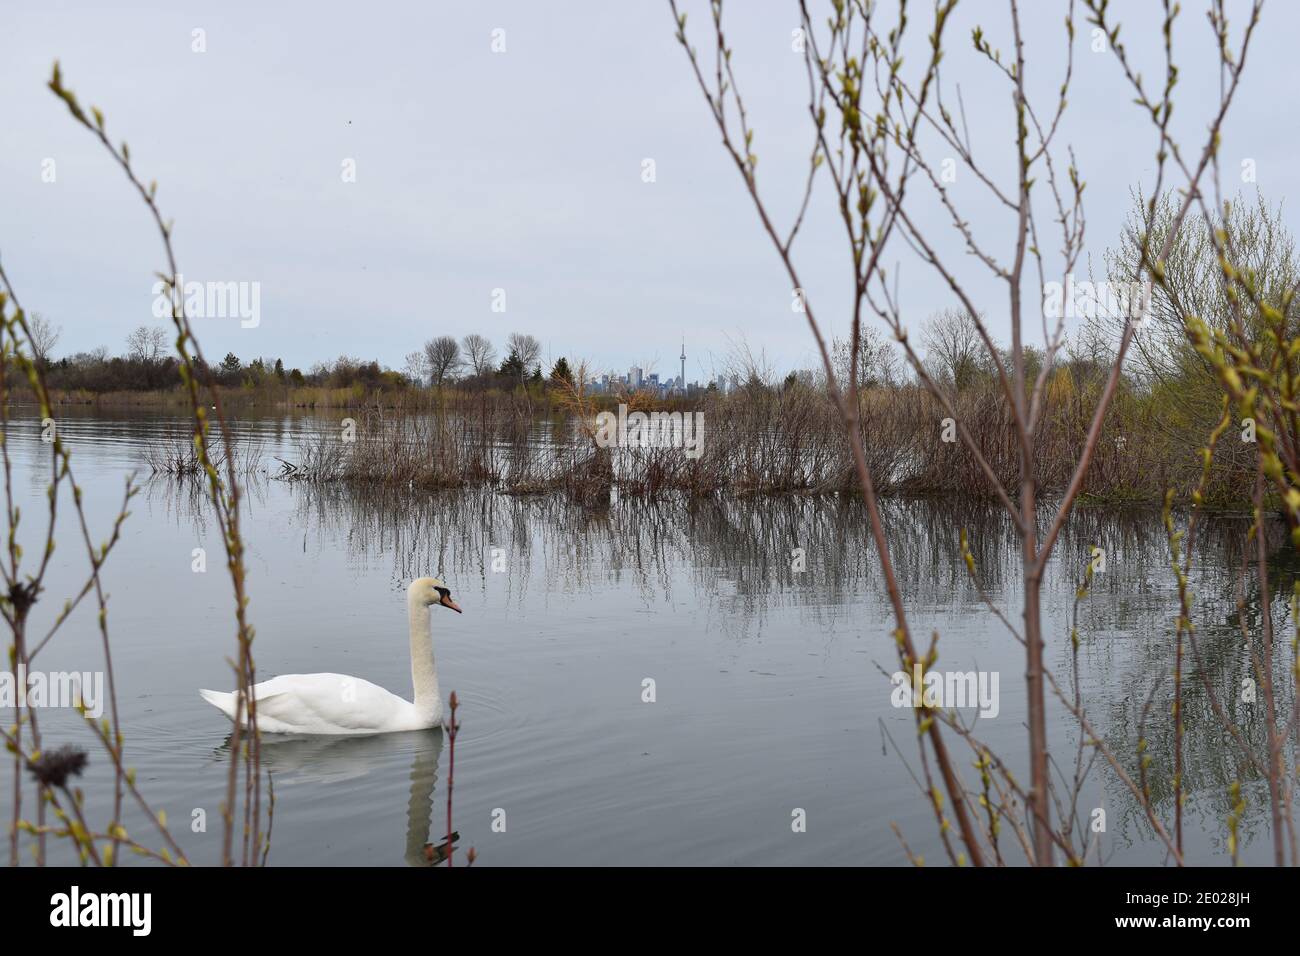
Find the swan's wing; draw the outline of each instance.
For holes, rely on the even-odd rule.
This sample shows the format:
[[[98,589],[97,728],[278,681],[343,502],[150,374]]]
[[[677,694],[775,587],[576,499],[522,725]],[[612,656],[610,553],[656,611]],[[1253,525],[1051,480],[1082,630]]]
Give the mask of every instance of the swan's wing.
[[[324,733],[362,733],[390,730],[409,718],[412,705],[369,681],[345,675],[322,673],[301,675],[283,675],[255,685],[254,692],[260,729],[271,732]]]

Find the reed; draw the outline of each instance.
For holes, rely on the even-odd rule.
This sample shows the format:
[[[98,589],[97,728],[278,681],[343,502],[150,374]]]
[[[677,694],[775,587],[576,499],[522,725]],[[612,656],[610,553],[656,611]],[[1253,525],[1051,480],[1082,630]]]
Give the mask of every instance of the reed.
[[[548,416],[523,399],[486,399],[477,404],[428,408],[367,408],[355,418],[355,441],[344,440],[342,426],[323,425],[297,440],[293,462],[281,460],[279,478],[435,489],[489,486],[510,494],[564,494],[593,504],[608,500],[610,489],[638,496],[849,492],[857,488],[853,454],[832,399],[824,388],[795,381],[779,387],[755,381],[728,394],[709,393],[694,412],[703,417],[704,433],[698,458],[666,443],[600,448],[595,439],[597,404],[584,396],[573,397]],[[1016,481],[1021,466],[1015,429],[995,382],[979,381],[948,397],[947,409],[926,388],[913,384],[861,389],[857,397],[859,439],[881,495],[995,497],[985,467],[1004,482]],[[1190,489],[1202,483],[1193,427],[1213,428],[1215,420],[1186,415],[1174,422],[1166,412],[1167,395],[1120,389],[1094,448],[1079,494],[1093,501],[1160,503],[1168,486]],[[1064,491],[1089,441],[1090,413],[1104,382],[1075,367],[1058,369],[1045,392],[1034,462],[1041,489],[1048,495]],[[1216,456],[1203,486],[1205,501],[1218,504],[1249,503],[1254,476],[1250,456],[1235,448]],[[194,471],[193,455],[175,443],[149,448],[145,460],[155,472],[182,474]],[[967,423],[975,445],[943,440],[944,423],[950,411]],[[650,396],[624,395],[630,411],[662,410]],[[261,449],[250,449],[240,467],[251,468]]]
[[[259,468],[265,456],[264,443],[252,437],[232,441],[229,446],[208,437],[205,448],[200,452],[192,432],[173,430],[152,438],[145,443],[141,455],[153,475],[162,475],[178,478],[203,476],[205,459],[219,472],[231,472],[246,477]]]

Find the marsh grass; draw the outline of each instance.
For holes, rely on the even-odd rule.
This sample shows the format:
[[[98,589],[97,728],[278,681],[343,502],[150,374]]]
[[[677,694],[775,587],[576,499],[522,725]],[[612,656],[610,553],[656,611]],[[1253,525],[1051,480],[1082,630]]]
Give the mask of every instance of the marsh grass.
[[[277,478],[435,489],[487,487],[512,495],[559,494],[591,504],[607,503],[612,488],[627,496],[768,495],[857,491],[853,454],[833,401],[824,389],[793,380],[781,386],[754,381],[727,394],[709,393],[692,411],[703,416],[704,434],[697,458],[669,445],[599,447],[595,439],[598,403],[577,392],[546,412],[523,397],[485,397],[475,406],[456,403],[430,408],[369,408],[355,414],[354,441],[345,441],[342,425],[323,424],[298,438],[290,459],[279,459]],[[948,396],[949,406],[967,425],[980,454],[963,442],[942,440],[949,410],[922,385],[861,388],[858,395],[858,431],[880,495],[994,497],[983,466],[987,465],[1002,482],[1018,481],[1020,460],[1014,425],[994,383],[979,381]],[[1249,446],[1226,440],[1204,479],[1191,437],[1196,427],[1213,428],[1193,412],[1169,410],[1166,397],[1121,390],[1103,427],[1080,493],[1090,501],[1161,503],[1166,489],[1202,487],[1205,502],[1223,505],[1250,502],[1254,465]],[[1069,367],[1057,371],[1047,389],[1035,460],[1038,478],[1045,494],[1064,491],[1089,439],[1091,416],[1104,380]],[[152,444],[145,459],[156,474],[197,475],[195,456],[182,440]],[[663,410],[652,395],[622,395],[630,412]],[[245,443],[236,467],[254,471],[265,450]]]
[[[245,477],[261,468],[266,453],[263,442],[250,437],[230,442],[229,452],[225,443],[208,439],[206,447],[201,455],[191,431],[175,430],[153,437],[146,442],[141,453],[144,462],[155,476],[163,475],[177,478],[198,477],[204,475],[204,458],[219,472],[231,472]]]

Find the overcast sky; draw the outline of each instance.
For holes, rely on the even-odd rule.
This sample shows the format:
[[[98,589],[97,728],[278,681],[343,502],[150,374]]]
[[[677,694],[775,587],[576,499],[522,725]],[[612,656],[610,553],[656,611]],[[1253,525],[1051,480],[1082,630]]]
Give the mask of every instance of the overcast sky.
[[[562,355],[621,370],[635,363],[673,375],[684,334],[690,379],[706,378],[742,339],[780,371],[815,363],[811,337],[734,168],[726,157],[674,33],[666,0],[476,2],[77,2],[5,0],[0,17],[0,255],[26,306],[63,327],[57,355],[103,345],[119,353],[131,328],[154,323],[151,289],[164,260],[145,210],[107,156],[44,86],[55,58],[82,102],[102,107],[113,139],[126,139],[142,177],[157,179],[186,280],[260,282],[260,325],[243,329],[237,319],[204,319],[195,325],[208,355],[277,356],[301,368],[345,353],[401,367],[405,354],[433,335],[532,333],[552,360]],[[1087,182],[1088,247],[1096,268],[1131,206],[1130,190],[1150,182],[1155,146],[1149,123],[1132,103],[1112,53],[1093,54],[1083,16],[1075,43],[1075,86],[1059,145],[1072,144]],[[761,187],[780,217],[792,212],[811,143],[802,60],[791,48],[796,2],[731,2],[727,17],[739,78],[755,128]],[[1274,2],[1265,11],[1221,153],[1229,191],[1239,190],[1241,160],[1253,160],[1261,193],[1273,205],[1285,201],[1297,146],[1296,6]],[[944,82],[960,83],[977,156],[1010,188],[1016,174],[1007,82],[970,53],[970,27],[980,22],[995,45],[1011,50],[1004,3],[966,1],[949,30]],[[797,252],[812,301],[834,332],[845,332],[846,266],[830,191],[823,182]],[[1188,0],[1177,36],[1184,41],[1174,126],[1193,149],[1217,100],[1218,76],[1200,3]],[[1023,3],[1030,89],[1046,114],[1064,68],[1064,2]],[[922,200],[916,212],[969,281],[996,332],[1006,334],[1006,293],[964,255],[940,209]],[[990,249],[1010,259],[1014,222],[963,169],[953,195]],[[911,323],[954,303],[934,274],[899,249],[901,300]],[[1125,3],[1124,38],[1148,78],[1161,72],[1156,3]],[[704,50],[707,5],[686,2],[696,43]],[[918,40],[929,30],[927,3],[909,7]],[[496,288],[506,290],[506,312],[491,311]],[[343,162],[355,160],[356,182],[343,182]],[[642,181],[644,159],[655,162],[655,182]],[[203,29],[207,52],[193,52],[195,29]],[[504,31],[505,53],[491,51],[497,29]]]

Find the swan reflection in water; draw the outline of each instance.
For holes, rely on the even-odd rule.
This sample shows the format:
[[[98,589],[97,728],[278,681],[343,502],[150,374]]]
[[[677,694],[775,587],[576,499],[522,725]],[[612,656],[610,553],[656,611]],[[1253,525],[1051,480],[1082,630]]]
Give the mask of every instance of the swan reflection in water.
[[[429,867],[445,861],[446,833],[440,828],[434,831],[433,799],[438,778],[438,765],[444,742],[442,729],[434,729],[362,736],[291,735],[267,734],[262,736],[261,766],[275,781],[278,803],[300,785],[337,787],[348,782],[390,774],[407,763],[401,758],[409,757],[409,797],[407,805],[404,859],[410,866]],[[229,760],[230,742],[228,738],[213,754],[223,762]]]

